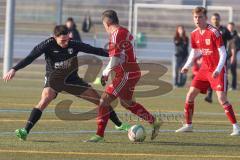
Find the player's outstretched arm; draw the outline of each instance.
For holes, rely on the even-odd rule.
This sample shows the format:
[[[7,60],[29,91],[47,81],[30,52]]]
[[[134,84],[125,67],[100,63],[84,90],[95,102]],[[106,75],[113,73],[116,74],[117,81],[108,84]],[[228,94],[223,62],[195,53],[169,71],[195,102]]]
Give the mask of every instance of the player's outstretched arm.
[[[109,57],[108,52],[102,48],[99,48],[91,46],[91,45],[80,42],[75,42],[77,43],[77,47],[79,51],[86,53],[88,53],[96,55],[105,57]]]
[[[51,40],[53,39],[48,39],[44,41],[39,44],[33,48],[29,55],[23,59],[16,65],[13,67],[11,68],[15,70],[15,72],[25,67],[30,64],[36,59],[44,53],[45,53],[45,52],[49,45],[50,47],[51,43]]]
[[[6,83],[7,82],[12,79],[15,75],[16,71],[13,69],[9,70],[3,77],[3,79]]]
[[[50,41],[51,40],[48,40],[44,41],[35,47],[34,48],[29,55],[22,60],[15,66],[11,69],[3,76],[3,80],[6,82],[12,79],[15,75],[15,74],[18,70],[23,68],[30,64],[37,58],[43,54],[48,45]]]

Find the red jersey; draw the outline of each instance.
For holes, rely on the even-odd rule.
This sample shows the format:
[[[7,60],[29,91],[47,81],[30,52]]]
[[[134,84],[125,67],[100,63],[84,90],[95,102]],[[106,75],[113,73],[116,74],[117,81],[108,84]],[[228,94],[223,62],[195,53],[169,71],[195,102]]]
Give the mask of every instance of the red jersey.
[[[211,72],[213,72],[216,68],[218,64],[219,60],[219,53],[218,48],[219,48],[224,45],[223,42],[221,34],[218,29],[209,24],[208,24],[203,34],[201,34],[199,29],[198,28],[194,30],[191,34],[191,44],[193,49],[197,49],[201,50],[202,56],[202,62],[201,69],[206,69]]]
[[[140,70],[138,65],[136,61],[136,57],[134,52],[133,43],[133,37],[130,32],[126,29],[122,27],[120,27],[117,29],[112,33],[111,32],[109,43],[109,57],[111,57],[115,56],[120,58],[120,65],[116,66],[113,70],[118,74],[124,74],[124,72],[139,72]]]

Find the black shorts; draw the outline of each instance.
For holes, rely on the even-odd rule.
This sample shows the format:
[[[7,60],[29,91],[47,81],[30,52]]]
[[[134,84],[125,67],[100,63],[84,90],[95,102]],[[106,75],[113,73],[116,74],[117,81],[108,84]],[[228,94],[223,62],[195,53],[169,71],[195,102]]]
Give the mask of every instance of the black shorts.
[[[45,83],[44,88],[49,87],[55,90],[57,93],[60,92],[64,91],[70,94],[75,95],[77,96],[82,94],[85,91],[90,88],[91,88],[91,85],[90,85],[81,78],[79,77],[77,77],[73,79],[65,81],[60,78],[52,78],[49,76],[45,76]]]

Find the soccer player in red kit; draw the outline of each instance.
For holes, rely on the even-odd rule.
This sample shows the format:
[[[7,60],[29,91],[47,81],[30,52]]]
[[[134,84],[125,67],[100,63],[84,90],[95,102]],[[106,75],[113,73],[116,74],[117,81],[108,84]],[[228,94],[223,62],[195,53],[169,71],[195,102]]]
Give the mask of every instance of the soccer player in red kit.
[[[230,134],[233,136],[240,135],[240,129],[237,123],[234,112],[232,106],[229,102],[226,95],[227,80],[226,65],[226,50],[220,33],[218,29],[207,23],[207,10],[202,7],[198,7],[193,10],[193,19],[195,24],[197,28],[191,33],[191,41],[192,49],[188,59],[186,63],[183,67],[181,71],[182,73],[186,73],[192,62],[195,58],[202,55],[202,64],[199,71],[192,81],[192,83],[188,93],[187,92],[185,107],[184,111],[185,115],[186,124],[175,132],[189,132],[193,131],[192,122],[193,113],[194,109],[194,100],[196,96],[200,93],[206,93],[209,86],[216,92],[218,99],[219,103],[222,105],[229,120],[233,126],[233,132]]]
[[[107,66],[103,71],[101,81],[104,86],[111,71],[115,72],[115,76],[110,84],[106,88],[104,93],[102,94],[99,106],[99,111],[97,121],[98,126],[96,135],[91,138],[88,142],[98,142],[103,140],[105,127],[106,127],[109,117],[109,111],[108,104],[111,104],[115,99],[119,97],[121,105],[125,108],[129,110],[133,113],[142,118],[151,124],[153,128],[152,133],[151,139],[153,140],[159,134],[160,123],[156,121],[153,115],[148,112],[142,105],[138,103],[133,100],[133,95],[134,89],[141,76],[141,72],[139,67],[136,61],[136,58],[133,47],[133,37],[128,30],[119,25],[118,17],[116,12],[112,10],[106,10],[102,15],[103,24],[107,32],[110,36],[109,41],[109,54],[110,60]]]

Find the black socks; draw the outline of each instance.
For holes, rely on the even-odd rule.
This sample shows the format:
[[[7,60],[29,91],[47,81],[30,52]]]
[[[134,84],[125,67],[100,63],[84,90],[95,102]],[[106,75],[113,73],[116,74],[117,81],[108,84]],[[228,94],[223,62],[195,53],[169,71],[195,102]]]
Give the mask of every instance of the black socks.
[[[110,119],[113,123],[119,127],[122,125],[122,122],[121,122],[116,114],[116,113],[110,106]]]
[[[27,131],[28,134],[32,128],[40,118],[42,114],[42,111],[36,108],[33,108],[33,109],[28,120],[26,125],[25,128]]]

